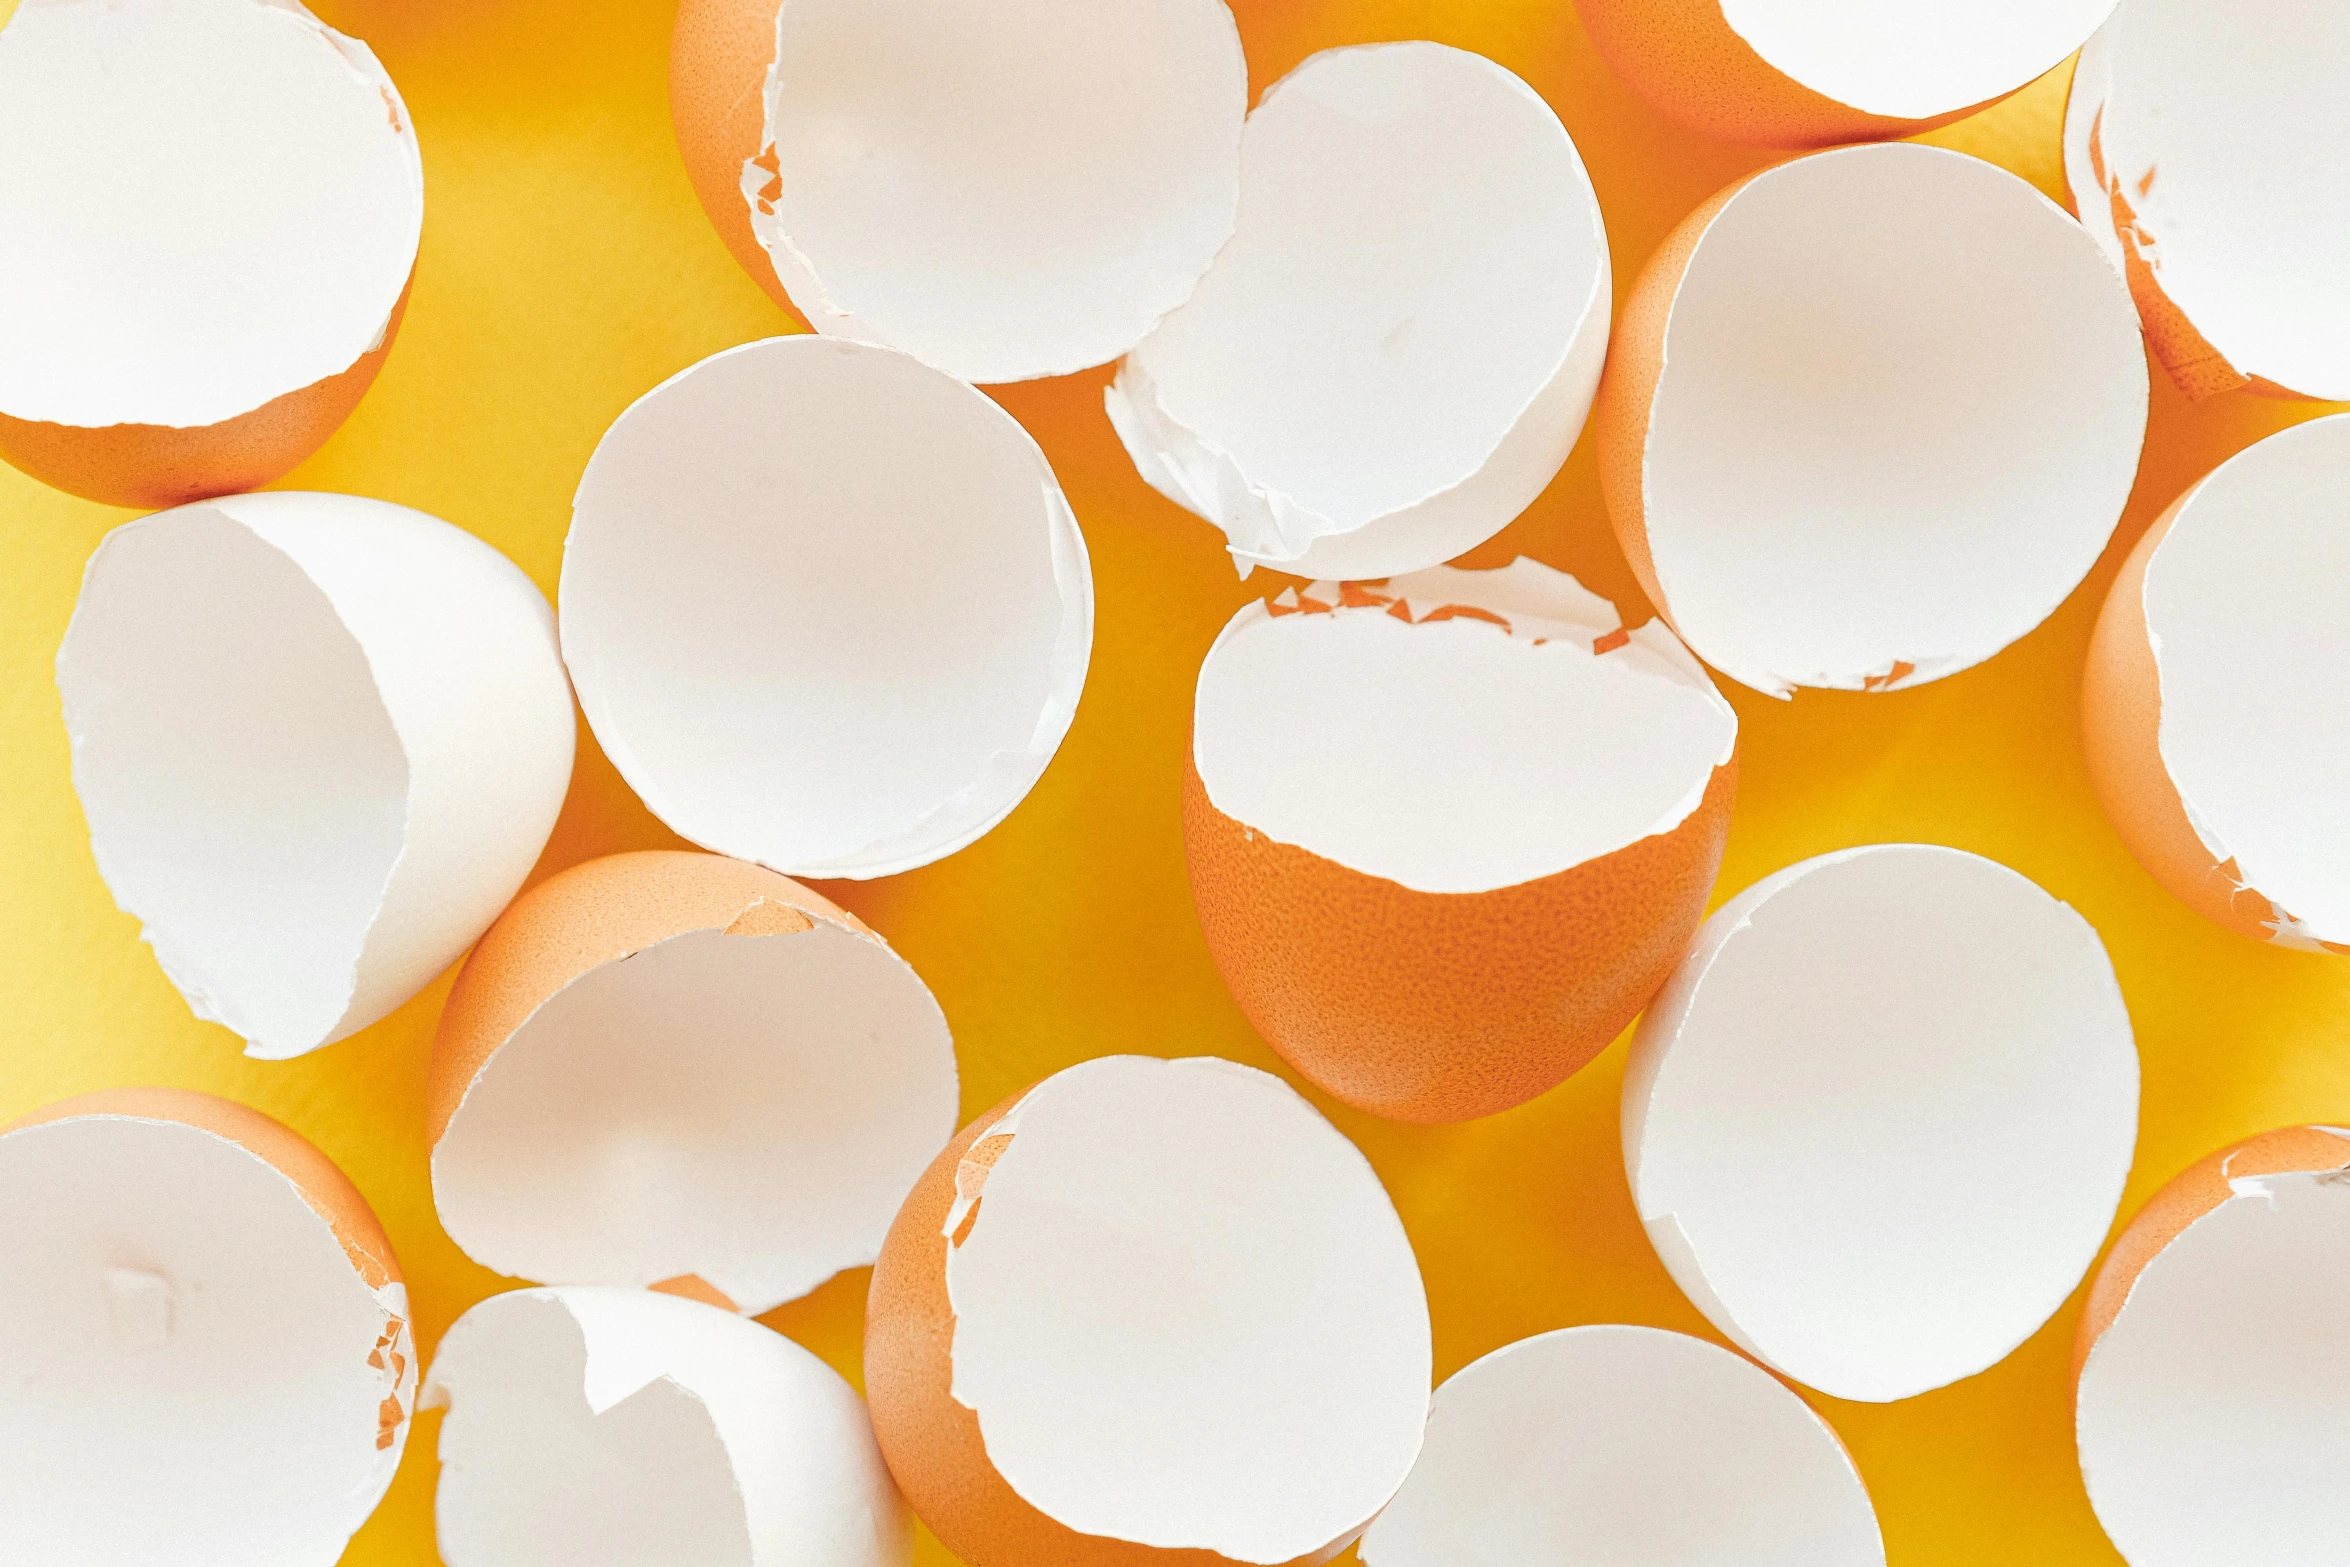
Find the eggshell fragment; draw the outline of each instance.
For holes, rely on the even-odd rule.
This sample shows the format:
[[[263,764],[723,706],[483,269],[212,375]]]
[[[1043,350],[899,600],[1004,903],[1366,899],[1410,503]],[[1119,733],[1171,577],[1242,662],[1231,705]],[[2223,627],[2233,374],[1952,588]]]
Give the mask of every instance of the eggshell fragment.
[[[0,1476],[6,1476],[0,1555],[13,1562],[105,1567],[330,1567],[389,1487],[406,1439],[416,1377],[408,1305],[396,1258],[364,1197],[321,1152],[279,1123],[225,1099],[175,1089],[137,1088],[99,1092],[55,1104],[0,1131]]]
[[[562,645],[589,722],[616,767],[661,820],[699,845],[796,875],[866,878],[924,865],[971,843],[1011,812],[1043,772],[1072,720],[1090,657],[1094,592],[1084,540],[1044,454],[1013,419],[984,395],[895,351],[806,335],[755,342],[705,359],[639,399],[606,433],[580,482],[563,562]]]
[[[348,495],[276,492],[219,498],[136,520],[110,532],[91,559],[56,665],[74,772],[100,874],[197,1015],[236,1030],[256,1058],[286,1059],[348,1036],[392,1011],[453,962],[511,898],[543,847],[567,791],[575,728],[549,609],[533,583],[494,549],[447,523],[404,507]]]
[[[516,901],[476,946],[452,993],[436,1039],[429,1086],[433,1192],[443,1226],[472,1258],[505,1274],[552,1282],[663,1288],[754,1314],[806,1293],[843,1268],[871,1264],[903,1197],[954,1132],[960,1098],[947,1020],[915,972],[855,916],[773,871],[711,855],[647,851],[590,861],[548,879]]]
[[[1702,205],[1659,247],[1628,300],[1596,406],[1602,484],[1615,530],[1652,601],[1701,659],[1757,691],[1787,697],[1795,686],[1891,691],[1978,664],[2040,624],[2081,580],[2107,543],[2133,483],[2145,426],[2148,380],[2136,322],[2120,273],[2065,214],[2023,181],[1983,161],[1937,148],[1900,144],[1846,148],[1796,159],[1748,176]]]
[[[1797,1395],[1748,1361],[1696,1338],[1643,1327],[1608,1325],[1553,1331],[1503,1347],[1455,1374],[1436,1390],[1425,1449],[1404,1488],[1362,1539],[1366,1567],[1677,1567],[1884,1567],[1885,1553],[1867,1490],[1838,1437]]]
[[[1325,1562],[1340,1552],[1397,1491],[1419,1450],[1428,1408],[1431,1355],[1426,1301],[1410,1244],[1374,1172],[1353,1146],[1280,1080],[1223,1060],[1097,1059],[1059,1073],[974,1121],[932,1165],[897,1217],[874,1277],[865,1347],[868,1391],[881,1448],[915,1512],[971,1567],[1213,1567]]]
[[[1633,1199],[1658,1253],[1684,1292],[1725,1335],[1778,1372],[1837,1397],[1880,1402],[1909,1397],[1991,1367],[2040,1327],[2082,1278],[2111,1223],[2132,1158],[2139,1071],[2129,1019],[2101,941],[2081,916],[2011,870],[1969,853],[1926,845],[1884,844],[1820,855],[1766,878],[1718,909],[1637,1030],[1625,1081],[1623,1135]]]
[[[1577,0],[1585,27],[1607,64],[1655,108],[1711,136],[1763,146],[1806,147],[1907,135],[1972,114],[2061,64],[2112,12],[2116,0]]]
[[[866,1412],[853,1390],[817,1358],[779,1333],[711,1306],[642,1291],[581,1287],[517,1291],[493,1296],[465,1313],[442,1340],[425,1388],[425,1407],[448,1409],[440,1434],[436,1521],[440,1558],[451,1567],[574,1567],[583,1563],[689,1563],[696,1567],[904,1567],[911,1557],[911,1525],[874,1442]]]
[[[1238,32],[1224,0],[995,0],[688,0],[679,10],[671,53],[671,107],[682,154],[704,207],[752,278],[822,333],[900,349],[965,380],[998,383],[1066,373],[1118,357],[1188,296],[1232,230],[1247,82]]]
[[[53,486],[111,504],[154,507],[255,488],[291,469],[332,435],[375,379],[398,325],[422,230],[423,172],[415,135],[396,89],[366,45],[326,26],[293,0],[23,0],[0,33],[0,344],[0,459]]]
[[[2084,678],[2083,733],[2092,779],[2117,830],[2146,869],[2191,908],[2239,933],[2289,947],[2350,953],[2350,414],[2292,426],[2237,454],[2181,496],[2141,539],[2116,579],[2098,623]]]
[[[1249,1021],[1300,1073],[1348,1104],[1399,1120],[1448,1121],[1495,1113],[1549,1090],[1604,1049],[1666,980],[1699,924],[1722,854],[1736,778],[1736,715],[1661,623],[1625,630],[1614,607],[1556,570],[1523,558],[1497,571],[1434,568],[1377,585],[1318,583],[1242,609],[1201,666],[1185,787],[1186,843],[1194,900],[1216,964]]]
[[[2124,0],[2082,52],[2065,115],[2064,145],[2067,180],[2085,227],[2127,275],[2154,353],[2191,398],[2244,387],[2287,396],[2350,400],[2350,294],[2341,283],[2343,257],[2350,254],[2350,191],[2340,174],[2350,143],[2350,100],[2343,92],[2342,61],[2350,56],[2350,12],[2333,0],[2248,0],[2218,8],[2197,0]]]

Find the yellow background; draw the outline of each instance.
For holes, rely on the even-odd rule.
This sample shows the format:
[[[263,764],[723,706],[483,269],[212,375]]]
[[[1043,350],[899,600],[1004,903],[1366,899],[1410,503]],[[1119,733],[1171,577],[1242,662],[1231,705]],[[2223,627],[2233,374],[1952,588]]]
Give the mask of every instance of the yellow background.
[[[371,42],[403,90],[423,140],[429,207],[409,317],[381,380],[337,438],[286,482],[416,505],[489,539],[553,594],[573,485],[602,430],[636,396],[697,358],[788,325],[727,257],[689,192],[667,126],[665,0],[312,0],[326,20]],[[2096,608],[2122,553],[2172,496],[2230,452],[2323,408],[2233,394],[2191,406],[2157,372],[2146,460],[2126,518],[2099,569],[2047,625],[1984,667],[1898,695],[1807,694],[1781,705],[1724,682],[1743,722],[1744,771],[1719,897],[1803,856],[1881,839],[1953,844],[2011,864],[2081,910],[2104,934],[2133,1012],[2145,1068],[2143,1128],[2125,1216],[2170,1174],[2218,1144],[2276,1124],[2350,1119],[2350,960],[2263,948],[2206,924],[2166,897],[2124,852],[2090,795],[2077,739],[2076,680]],[[1147,491],[1105,424],[1098,372],[1001,393],[1052,457],[1089,539],[1098,583],[1098,639],[1085,700],[1061,754],[1029,801],[984,841],[940,864],[879,883],[825,886],[887,935],[935,988],[959,1040],[966,1115],[1050,1071],[1102,1052],[1215,1053],[1275,1069],[1210,967],[1188,903],[1176,807],[1193,674],[1214,633],[1246,596],[1212,530]],[[194,1022],[96,876],[71,784],[51,665],[88,553],[122,515],[0,472],[0,1123],[60,1096],[145,1081],[225,1092],[285,1120],[342,1164],[376,1206],[404,1262],[424,1345],[503,1280],[464,1259],[434,1221],[421,1138],[423,1069],[448,977],[362,1035],[293,1064],[246,1062],[226,1030]],[[1626,1320],[1710,1335],[1651,1254],[1630,1206],[1617,1147],[1622,1047],[1535,1104],[1476,1124],[1416,1129],[1331,1110],[1376,1163],[1405,1217],[1429,1282],[1439,1377],[1507,1341],[1567,1324]],[[2073,1464],[2066,1375],[2078,1297],[2005,1364],[1954,1387],[1887,1407],[1809,1397],[1849,1443],[1875,1498],[1893,1564],[2112,1563]],[[1488,53],[1543,91],[1576,137],[1606,210],[1620,296],[1655,243],[1691,206],[1770,155],[1707,142],[1648,112],[1597,61],[1567,0],[1237,0],[1257,91],[1326,45],[1426,36]],[[1473,562],[1526,553],[1574,572],[1637,618],[1646,609],[1606,526],[1587,440],[1542,500]],[[676,843],[633,798],[583,730],[579,772],[539,874],[609,851]],[[1991,157],[2058,196],[2063,72],[1929,140]],[[417,1422],[397,1485],[346,1560],[380,1567],[429,1565],[436,1416]],[[856,1379],[865,1273],[856,1272],[765,1318]],[[950,1560],[925,1536],[922,1562]]]

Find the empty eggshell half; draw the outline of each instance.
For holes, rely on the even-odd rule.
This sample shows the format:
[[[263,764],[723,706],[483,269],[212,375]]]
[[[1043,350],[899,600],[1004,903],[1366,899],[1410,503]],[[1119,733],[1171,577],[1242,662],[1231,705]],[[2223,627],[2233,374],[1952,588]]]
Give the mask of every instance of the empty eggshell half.
[[[822,333],[900,349],[964,380],[998,383],[1066,373],[1117,358],[1186,298],[1232,231],[1248,82],[1238,31],[1223,0],[995,0],[688,0],[678,11],[671,58],[671,108],[681,150],[705,209],[753,278]]]
[[[1071,723],[1090,658],[1094,592],[1084,540],[1043,453],[1013,418],[977,390],[893,350],[807,335],[754,342],[705,359],[640,398],[603,437],[578,487],[560,592],[563,647],[588,720],[607,755],[656,816],[694,843],[795,875],[870,878],[928,863],[971,843],[1011,812],[1041,775]]]
[[[2292,426],[2238,453],[2183,495],[2143,536],[2116,579],[2098,623],[2084,679],[2083,731],[2092,779],[2119,833],[2147,870],[2196,911],[2242,934],[2290,947],[2350,952],[2350,461],[2350,414]]]
[[[2015,175],[1964,154],[1909,143],[1815,153],[1760,171],[1708,200],[1663,243],[1635,286],[1617,331],[1595,413],[1604,493],[1618,536],[1652,601],[1701,659],[1753,689],[1785,697],[1797,686],[1883,691],[1922,683],[1980,663],[2040,624],[2079,583],[2108,541],[2133,483],[2145,427],[2148,376],[2136,320],[2120,272],[2064,212]]]
[[[366,1199],[321,1152],[284,1126],[237,1103],[176,1089],[139,1088],[103,1091],[53,1105],[0,1131],[0,1477],[7,1477],[3,1556],[13,1562],[105,1567],[330,1567],[385,1494],[404,1448],[416,1379],[408,1305],[397,1262]]]
[[[488,926],[531,870],[568,789],[576,730],[551,615],[537,587],[501,554],[462,530],[409,508],[342,494],[276,492],[219,498],[139,519],[110,532],[91,559],[56,664],[75,777],[100,874],[197,1015],[237,1031],[253,1056],[282,1060],[345,1037],[386,1015],[439,974]]]
[[[1376,585],[1317,583],[1242,608],[1210,650],[1199,675],[1185,788],[1185,832],[1192,890],[1210,952],[1256,1030],[1317,1086],[1354,1106],[1406,1121],[1452,1121],[1501,1111],[1554,1087],[1612,1041],[1670,975],[1700,922],[1722,855],[1735,785],[1736,717],[1698,664],[1657,621],[1626,631],[1614,607],[1553,568],[1522,558],[1496,571],[1433,568]]]
[[[1633,1200],[1658,1254],[1684,1292],[1722,1333],[1781,1374],[1837,1397],[1883,1403],[1937,1388],[1996,1364],[2042,1326],[2087,1272],[2114,1216],[2135,1144],[2139,1077],[2131,1025],[2102,942],[2078,914],[2017,873],[1969,853],[1926,845],[1882,844],[1819,856],[1767,877],[1721,907],[1639,1025],[1624,1085],[1623,1134]]]
[[[1064,1070],[974,1121],[932,1165],[899,1214],[874,1276],[866,1339],[867,1389],[882,1450],[908,1501],[948,1548],[973,1567],[1213,1567],[1325,1562],[1349,1544],[1403,1482],[1421,1446],[1432,1369],[1428,1310],[1412,1248],[1377,1176],[1357,1149],[1279,1079],[1221,1060],[1113,1056]]]
[[[2089,1498],[2108,1536],[2133,1567],[2334,1567],[2350,1534],[2350,1489],[2341,1482],[2350,1460],[2350,1334],[2344,1331],[2344,1302],[2350,1299],[2350,1130],[2322,1126],[2273,1131],[2213,1154],[2165,1186],[2120,1236],[2096,1280],[2076,1341],[2076,1437]]]
[[[1745,1359],[1699,1339],[1645,1327],[1604,1325],[1549,1332],[1498,1349],[1450,1377],[1435,1393],[1424,1451],[1402,1491],[1364,1536],[1361,1557],[1368,1567],[1769,1567],[1884,1567],[1884,1550],[1870,1498],[1848,1453],[1830,1427],[1787,1387]]]
[[[1577,0],[1584,25],[1603,59],[1653,107],[1706,134],[1737,142],[1778,147],[1809,147],[1906,135],[1971,114],[2063,63],[2114,9],[2115,0]]]
[[[653,1286],[755,1314],[807,1293],[842,1269],[872,1263],[901,1201],[956,1128],[959,1080],[947,1022],[917,974],[862,922],[806,888],[764,868],[711,855],[655,851],[612,856],[573,867],[528,891],[483,936],[459,977],[441,1021],[430,1072],[428,1138],[435,1203],[446,1231],[474,1260],[506,1274],[550,1283]]]
[[[2242,388],[2331,400],[2350,399],[2350,291],[2341,286],[2343,258],[2350,253],[2350,190],[2340,171],[2350,140],[2350,96],[2343,92],[2342,61],[2350,56],[2350,11],[2334,0],[2244,0],[2219,8],[2194,0],[2124,0],[2080,55],[2065,118],[2064,147],[2067,182],[2085,227],[2127,275],[2154,352],[2189,397]]]
[[[0,35],[0,344],[0,458],[58,489],[117,505],[153,507],[256,488],[291,469],[334,433],[376,377],[397,327],[421,235],[424,177],[415,134],[395,87],[366,45],[326,26],[293,0],[23,0]]]
[[[1268,91],[1246,125],[1238,229],[1193,297],[1127,357],[1106,397],[1109,415],[1138,470],[1159,492],[1224,530],[1243,573],[1260,563],[1304,576],[1375,577],[1439,564],[1495,534],[1537,498],[1564,461],[1585,421],[1606,353],[1612,297],[1607,239],[1595,193],[1575,146],[1549,105],[1517,76],[1486,58],[1430,42],[1335,49],[1312,57]]]
[[[882,1462],[863,1405],[848,1384],[807,1350],[762,1325],[697,1302],[642,1291],[578,1286],[493,1295],[463,1315],[440,1342],[424,1392],[424,1407],[447,1409],[440,1435],[436,1524],[440,1558],[451,1567],[573,1567],[582,1563],[672,1563],[697,1567],[905,1567],[911,1556],[911,1522]]]

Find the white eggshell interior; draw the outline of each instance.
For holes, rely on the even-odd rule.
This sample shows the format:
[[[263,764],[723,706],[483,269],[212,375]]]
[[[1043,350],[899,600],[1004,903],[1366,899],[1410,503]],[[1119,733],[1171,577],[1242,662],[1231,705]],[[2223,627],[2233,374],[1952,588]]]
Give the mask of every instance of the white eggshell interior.
[[[1660,1256],[1691,1301],[1740,1346],[1790,1378],[1840,1398],[1888,1402],[1941,1386],[1994,1365],[2038,1329],[2081,1281],[2114,1216],[2135,1145],[2139,1074],[2130,1021],[2102,942],[2080,915],[2010,869],[1955,849],[1892,843],[1806,860],[1756,884],[1716,912],[1637,1030],[1624,1090],[1624,1148],[1635,1203]]]
[[[439,1345],[425,1390],[426,1407],[444,1408],[436,1512],[439,1551],[449,1567],[576,1567],[582,1563],[690,1563],[694,1567],[905,1567],[911,1556],[911,1521],[882,1462],[862,1401],[840,1377],[798,1344],[754,1322],[700,1303],[648,1292],[586,1287],[517,1291],[490,1297],[460,1318]]]
[[[1644,1327],[1603,1325],[1549,1332],[1498,1349],[1452,1376],[1436,1391],[1424,1450],[1407,1484],[1364,1536],[1360,1557],[1371,1567],[1883,1567],[1885,1555],[1871,1501],[1853,1462],[1831,1429],[1790,1390],[1751,1362],[1702,1340]]]
[[[1364,602],[1342,607],[1339,584],[1316,584],[1243,607],[1212,647],[1198,678],[1193,729],[1194,762],[1215,808],[1261,834],[1422,892],[1480,892],[1552,875],[1679,825],[1699,805],[1714,768],[1731,758],[1737,719],[1693,657],[1656,621],[1624,634],[1615,608],[1557,570],[1523,558],[1491,572],[1437,567],[1353,593]],[[1473,607],[1507,624],[1466,614],[1430,619],[1448,607]]]
[[[544,846],[567,789],[576,731],[550,613],[536,586],[498,552],[448,523],[396,505],[344,495],[277,492],[206,501],[124,524],[93,555],[56,665],[76,780],[101,875],[198,1015],[235,1029],[256,1057],[291,1057],[359,1030],[405,1001],[460,955],[512,897]]]
[[[1671,306],[1642,458],[1645,528],[1656,577],[1676,628],[1701,659],[1754,689],[1784,697],[1796,686],[1875,690],[1921,683],[1979,663],[2037,626],[2078,584],[2107,542],[2134,480],[2145,423],[2148,385],[2136,313],[2119,271],[2064,212],[2014,175],[1967,155],[1907,143],[1821,152],[1768,169],[1735,193],[1698,239]]]
[[[2143,605],[2160,686],[2159,751],[2192,825],[2217,862],[2233,861],[2242,880],[2277,906],[2277,939],[2295,944],[2350,943],[2350,414],[2291,427],[2240,452],[2196,488],[2153,551],[2144,576]]]
[[[1489,59],[1429,42],[1334,49],[1314,56],[1270,89],[1247,123],[1238,229],[1193,297],[1127,358],[1107,402],[1137,470],[1162,493],[1225,530],[1236,559],[1313,576],[1372,577],[1434,565],[1490,537],[1534,500],[1562,464],[1583,424],[1605,355],[1611,302],[1608,244],[1594,190],[1571,138],[1541,96]]]
[[[1428,1406],[1431,1354],[1426,1299],[1408,1238],[1367,1160],[1278,1078],[1209,1057],[1171,1061],[1121,1056],[1092,1060],[1041,1083],[991,1130],[1003,1143],[980,1192],[951,1212],[946,1279],[954,1315],[952,1396],[975,1413],[989,1463],[1028,1504],[1076,1532],[1166,1549],[1213,1550],[1238,1563],[1286,1563],[1354,1532],[1394,1495],[1418,1453]]]
[[[580,482],[560,587],[564,649],[586,714],[607,755],[658,817],[696,844],[796,875],[870,877],[926,864],[971,842],[1007,815],[1040,776],[1072,719],[1090,655],[1093,598],[1085,543],[1043,453],[1010,416],[976,390],[895,351],[813,336],[758,341],[705,359],[639,399],[606,433]]]
[[[2008,93],[2056,66],[2083,43],[2114,8],[2115,0],[1718,0],[1723,19],[1766,63],[1814,92],[1872,114],[1909,120],[1938,117]]]
[[[417,255],[424,205],[417,140],[395,88],[365,45],[325,27],[293,0],[24,0],[0,34],[0,343],[0,414],[85,428],[130,423],[193,427],[224,421],[347,369],[379,343]]]
[[[447,1232],[475,1260],[509,1275],[561,1284],[648,1285],[696,1275],[750,1314],[805,1294],[844,1268],[871,1264],[905,1195],[954,1133],[959,1105],[955,1055],[945,1018],[918,976],[879,939],[821,919],[802,931],[760,936],[692,930],[587,972],[542,1003],[481,1068],[432,1153],[435,1204]]]
[[[0,1556],[28,1563],[173,1563],[185,1567],[330,1567],[388,1488],[404,1444],[416,1375],[402,1287],[370,1288],[327,1223],[285,1174],[240,1145],[182,1122],[93,1114],[35,1125],[0,1136],[0,1474],[7,1478]]]
[[[2153,282],[2234,369],[2314,398],[2350,400],[2350,291],[2342,288],[2342,258],[2350,253],[2350,190],[2341,177],[2342,148],[2350,144],[2350,96],[2342,91],[2341,61],[2350,55],[2350,11],[2333,0],[2242,0],[2220,8],[2195,0],[2124,0],[2083,53],[2066,114],[2067,178],[2087,229],[2119,262],[2124,245],[2112,204],[2116,187],[2131,213],[2132,240],[2151,265]]]
[[[964,380],[997,383],[1065,373],[1117,358],[1190,294],[1233,228],[1247,81],[1238,31],[1223,0],[996,0],[788,0],[776,13],[776,48],[765,82],[765,144],[773,160],[746,163],[742,185],[754,227],[790,297],[818,331],[895,347]]]

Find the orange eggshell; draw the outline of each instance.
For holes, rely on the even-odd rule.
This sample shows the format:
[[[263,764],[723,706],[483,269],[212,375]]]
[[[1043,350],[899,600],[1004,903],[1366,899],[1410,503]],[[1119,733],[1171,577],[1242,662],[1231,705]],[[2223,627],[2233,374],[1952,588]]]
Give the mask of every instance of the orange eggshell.
[[[1213,959],[1250,1024],[1301,1074],[1345,1103],[1392,1119],[1428,1123],[1464,1120],[1511,1108],[1556,1086],[1602,1051],[1655,995],[1683,955],[1701,919],[1724,852],[1737,772],[1736,756],[1713,770],[1698,808],[1676,827],[1548,877],[1475,894],[1427,893],[1360,872],[1253,831],[1214,806],[1194,763],[1187,759],[1184,793],[1185,839],[1194,899]]]
[[[764,79],[774,59],[778,0],[680,0],[673,31],[669,68],[669,88],[673,128],[690,182],[722,241],[744,270],[780,307],[800,318],[752,228],[741,185],[743,166],[762,153],[765,139]]]

